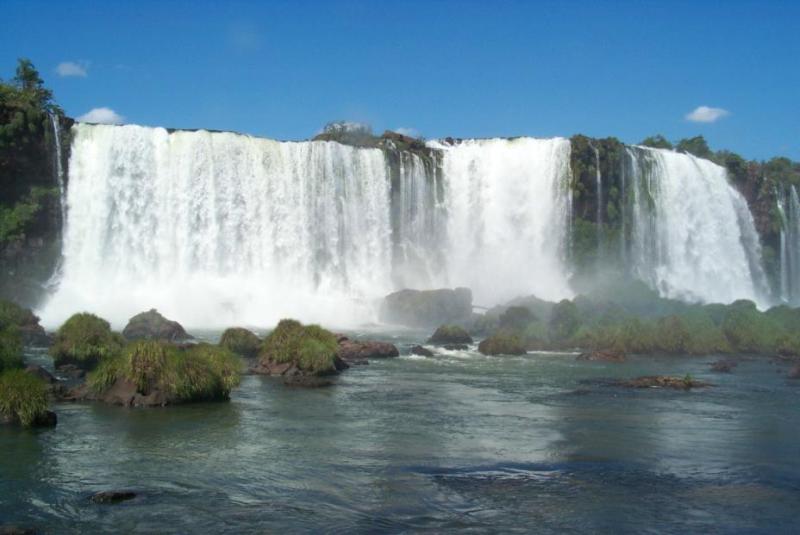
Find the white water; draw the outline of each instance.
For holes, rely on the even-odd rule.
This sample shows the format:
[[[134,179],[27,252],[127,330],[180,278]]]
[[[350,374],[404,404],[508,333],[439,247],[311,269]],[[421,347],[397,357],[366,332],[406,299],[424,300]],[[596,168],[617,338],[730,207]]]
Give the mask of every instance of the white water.
[[[76,125],[69,169],[68,216],[64,246],[64,272],[59,290],[41,313],[45,324],[54,325],[82,308],[100,314],[119,326],[136,312],[154,307],[190,326],[212,326],[233,324],[270,325],[286,315],[340,326],[362,318],[367,299],[389,289],[390,237],[389,184],[381,150],[357,149],[330,142],[282,143],[227,133],[177,132],[134,126],[94,126]]]
[[[600,167],[600,158],[599,151],[596,147],[592,146],[595,156],[596,180],[596,227],[597,237],[598,255],[601,255],[602,251],[602,210],[603,206],[602,185],[602,175]]]
[[[761,252],[757,233],[745,200],[728,182],[725,169],[707,160],[666,150],[637,147],[628,151],[628,155],[636,159],[628,187],[633,187],[632,228],[632,271],[664,296],[694,301],[727,303],[742,298],[764,303],[766,299],[765,277],[760,264]]]
[[[569,141],[561,138],[549,139],[516,138],[511,140],[499,139],[465,141],[452,146],[433,143],[444,151],[443,163],[444,193],[447,215],[447,267],[444,283],[449,286],[465,286],[472,289],[475,304],[489,305],[523,295],[533,294],[545,299],[557,300],[573,295],[568,284],[569,271],[564,261],[570,213],[570,201],[568,184],[570,149]]]
[[[64,174],[62,153],[61,132],[59,125],[58,118],[55,113],[48,113],[53,131],[55,152],[54,156],[55,162],[56,177],[59,189],[61,209],[62,224],[66,219],[66,197],[65,178]]]
[[[781,219],[780,246],[780,297],[783,302],[796,306],[800,303],[800,202],[795,186],[791,185],[788,192],[778,191],[778,209]]]

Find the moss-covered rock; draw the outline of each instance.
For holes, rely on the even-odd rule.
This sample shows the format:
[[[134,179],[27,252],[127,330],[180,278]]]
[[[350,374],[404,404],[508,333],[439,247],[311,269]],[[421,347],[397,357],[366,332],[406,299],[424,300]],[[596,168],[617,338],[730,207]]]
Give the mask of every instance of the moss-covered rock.
[[[428,339],[427,343],[436,344],[469,344],[473,342],[472,338],[464,328],[457,325],[442,325],[436,329],[432,336]]]
[[[161,340],[173,342],[180,342],[193,339],[178,322],[166,318],[153,308],[151,310],[137,314],[131,318],[121,334],[128,340]]]
[[[233,353],[223,348],[209,344],[200,344],[184,347],[180,347],[161,341],[139,341],[128,345],[120,355],[102,360],[96,370],[89,374],[87,382],[88,389],[87,398],[127,406],[160,406],[190,402],[228,400],[232,389],[239,383],[242,363]]]
[[[219,345],[231,351],[236,354],[246,358],[254,358],[258,355],[262,342],[260,338],[254,333],[247,329],[239,327],[233,327],[225,330],[220,339]]]
[[[6,322],[16,326],[21,337],[23,345],[27,346],[42,347],[46,347],[50,345],[50,340],[45,331],[39,322],[39,318],[29,309],[24,308],[10,301],[0,300],[0,322]]]
[[[513,332],[500,330],[479,343],[478,350],[485,355],[521,355],[526,353],[525,346],[520,336]]]
[[[117,355],[124,344],[124,340],[119,334],[112,331],[109,322],[91,313],[78,313],[69,318],[58,330],[55,335],[53,344],[49,351],[57,367],[66,364],[73,364],[85,370],[93,369],[101,360]]]
[[[316,376],[333,375],[348,367],[337,355],[338,347],[336,335],[316,325],[305,326],[294,319],[285,319],[280,321],[274,331],[264,339],[259,357],[258,364],[252,369],[256,373],[288,377],[299,376]]]
[[[466,288],[442,289],[421,291],[408,289],[398,291],[386,296],[381,306],[380,317],[383,322],[414,327],[432,327],[446,323],[460,323],[468,321],[472,315],[472,292]]]
[[[55,426],[55,414],[48,410],[48,397],[47,386],[40,378],[23,370],[8,370],[0,374],[0,419],[6,422],[20,425],[24,427],[41,426]]]

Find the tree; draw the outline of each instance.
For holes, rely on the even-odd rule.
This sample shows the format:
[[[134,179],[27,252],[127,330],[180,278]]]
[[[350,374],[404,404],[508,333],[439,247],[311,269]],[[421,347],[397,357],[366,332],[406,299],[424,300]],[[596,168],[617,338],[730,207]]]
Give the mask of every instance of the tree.
[[[44,82],[31,61],[26,58],[19,58],[15,76],[13,80],[15,86],[32,99],[32,103],[40,107],[49,109],[52,104],[52,100],[53,96],[52,91],[44,87]]]
[[[656,135],[648,137],[641,141],[640,145],[655,148],[669,149],[673,149],[672,143],[668,141],[665,137],[660,134],[656,134]]]
[[[691,154],[701,158],[712,158],[712,153],[706,141],[702,135],[701,135],[690,138],[686,138],[682,139],[677,143],[676,148],[677,151]]]

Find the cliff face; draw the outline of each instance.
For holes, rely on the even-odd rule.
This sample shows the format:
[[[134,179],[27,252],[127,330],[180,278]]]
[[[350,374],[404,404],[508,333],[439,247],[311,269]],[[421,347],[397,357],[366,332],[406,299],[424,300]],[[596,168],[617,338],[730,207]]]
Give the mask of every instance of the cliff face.
[[[62,210],[54,127],[50,116],[44,115],[29,122],[33,125],[24,137],[17,136],[13,145],[5,144],[0,151],[0,180],[4,185],[3,198],[0,207],[3,212],[4,230],[0,244],[0,297],[12,300],[26,307],[35,307],[46,294],[46,285],[55,272],[61,252]],[[68,131],[74,120],[55,114],[61,144],[61,168],[65,178],[69,152]]]

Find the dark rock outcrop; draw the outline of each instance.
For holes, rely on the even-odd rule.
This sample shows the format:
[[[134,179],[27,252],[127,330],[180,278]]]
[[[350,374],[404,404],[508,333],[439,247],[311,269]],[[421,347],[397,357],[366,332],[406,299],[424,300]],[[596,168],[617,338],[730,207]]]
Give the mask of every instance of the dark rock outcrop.
[[[458,323],[468,321],[472,316],[472,292],[466,288],[449,289],[429,290],[424,291],[407,289],[392,293],[385,297],[380,310],[380,320],[386,323],[404,325],[414,327],[435,327],[444,323]]]
[[[719,373],[729,373],[739,364],[735,360],[723,359],[713,362],[710,367],[711,371]]]
[[[13,525],[0,525],[0,535],[35,535],[38,533],[35,529],[31,528]]]
[[[434,353],[430,350],[420,345],[417,345],[411,348],[411,354],[416,355],[427,357],[433,357]]]
[[[800,379],[800,365],[795,365],[788,373],[788,377],[791,379]]]
[[[151,310],[138,314],[131,318],[122,333],[125,338],[129,340],[163,340],[171,342],[180,342],[192,339],[192,338],[177,321],[168,320],[155,309]]]
[[[57,416],[55,412],[47,410],[35,417],[35,419],[30,423],[30,427],[35,428],[52,428],[57,426]],[[8,425],[20,425],[19,419],[13,416],[4,415],[0,414],[0,423]]]
[[[337,333],[337,341],[338,345],[337,356],[346,362],[353,362],[371,359],[376,359],[398,357],[399,352],[396,346],[390,343],[375,341],[364,341],[352,340],[346,336]]]
[[[96,493],[90,497],[90,501],[96,504],[115,504],[133,499],[138,495],[135,492],[127,490],[111,490],[109,491],[104,491]]]
[[[581,361],[595,361],[604,362],[621,363],[627,361],[625,352],[621,351],[608,350],[606,351],[596,351],[586,352],[579,355],[576,360]]]
[[[468,344],[473,343],[473,340],[465,329],[457,325],[443,325],[438,327],[431,337],[426,342],[430,344]]]
[[[643,376],[637,378],[626,380],[621,380],[613,382],[614,385],[629,388],[667,388],[679,390],[689,390],[695,388],[701,388],[713,386],[712,384],[697,380],[688,376],[684,377],[660,376]]]

